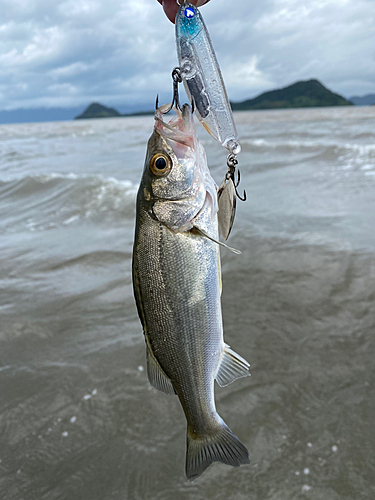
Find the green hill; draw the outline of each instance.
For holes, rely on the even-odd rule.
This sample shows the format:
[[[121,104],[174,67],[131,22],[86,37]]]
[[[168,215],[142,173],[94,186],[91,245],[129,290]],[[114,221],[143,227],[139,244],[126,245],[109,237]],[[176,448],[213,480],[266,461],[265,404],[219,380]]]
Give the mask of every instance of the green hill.
[[[288,108],[314,107],[331,106],[343,106],[352,105],[352,103],[341,96],[332,92],[325,87],[317,80],[312,79],[307,81],[301,81],[284,88],[263,93],[255,98],[236,103],[231,103],[233,111],[263,109]]]
[[[338,94],[333,93],[325,87],[317,80],[313,79],[306,81],[300,81],[294,84],[281,89],[266,92],[253,99],[246,100],[241,102],[231,103],[233,111],[264,109],[287,108],[319,107],[324,106],[342,106],[353,105],[353,103],[347,100]],[[120,114],[116,109],[107,107],[99,103],[91,103],[83,113],[75,117],[75,119],[103,118],[110,117],[133,116],[152,115],[155,111],[146,111],[124,114]]]
[[[75,119],[84,119],[97,118],[118,117],[122,115],[119,112],[113,108],[109,108],[98,103],[91,103],[82,114],[75,117]]]
[[[91,103],[86,109],[83,113],[75,117],[74,119],[88,119],[97,118],[120,117],[142,116],[149,115],[153,115],[155,111],[141,111],[130,113],[123,114],[119,113],[116,109],[107,107],[99,103]]]

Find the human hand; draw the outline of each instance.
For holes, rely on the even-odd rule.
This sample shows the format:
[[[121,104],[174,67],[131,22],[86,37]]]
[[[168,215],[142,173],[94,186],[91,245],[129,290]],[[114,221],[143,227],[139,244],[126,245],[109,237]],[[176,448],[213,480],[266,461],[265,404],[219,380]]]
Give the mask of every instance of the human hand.
[[[165,13],[169,20],[173,23],[175,22],[175,18],[179,7],[176,0],[157,0],[163,7]],[[189,2],[199,7],[211,0],[189,0]]]

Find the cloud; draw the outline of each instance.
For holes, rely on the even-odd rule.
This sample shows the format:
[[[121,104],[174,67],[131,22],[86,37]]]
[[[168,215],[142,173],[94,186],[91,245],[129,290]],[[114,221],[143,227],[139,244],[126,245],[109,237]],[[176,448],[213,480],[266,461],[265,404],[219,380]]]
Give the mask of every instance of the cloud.
[[[95,61],[92,65],[85,62],[78,61],[55,69],[52,69],[49,73],[54,79],[58,79],[71,78],[84,73],[90,70],[90,69],[94,69],[98,68],[98,65]]]
[[[173,26],[166,18],[157,0],[69,0],[52,2],[45,0],[0,0],[1,19],[0,24],[0,109],[43,106],[83,106],[94,100],[113,105],[153,102],[157,92],[164,99],[169,99],[171,88],[170,72],[177,62]],[[375,72],[374,58],[375,36],[375,2],[370,0],[232,0],[213,0],[201,9],[212,38],[227,86],[230,99],[235,100],[251,97],[263,91],[289,84],[299,79],[318,78],[331,89],[346,95],[374,92]]]
[[[268,78],[259,68],[259,58],[256,54],[251,56],[243,58],[243,60],[238,60],[230,64],[226,64],[226,72],[225,83],[232,92],[243,97],[248,97],[250,93],[257,89],[270,87],[274,84]]]
[[[21,67],[21,71],[31,65],[43,65],[47,62],[51,64],[60,56],[65,34],[59,27],[53,26],[40,31],[35,31],[27,42],[27,43],[21,45],[17,48],[12,48],[7,52],[0,55],[0,64],[5,68],[10,68]]]
[[[279,81],[285,83],[294,79],[317,77],[337,91],[347,94],[351,93],[352,82],[355,75],[361,83],[358,92],[363,92],[375,82],[374,58],[375,34],[375,3],[368,0],[317,0],[309,2],[303,2],[295,0],[275,0],[272,11],[264,13],[254,26],[260,37],[267,37],[266,50],[269,55],[268,62],[271,63],[267,71],[278,77]],[[273,61],[276,71],[272,70]]]

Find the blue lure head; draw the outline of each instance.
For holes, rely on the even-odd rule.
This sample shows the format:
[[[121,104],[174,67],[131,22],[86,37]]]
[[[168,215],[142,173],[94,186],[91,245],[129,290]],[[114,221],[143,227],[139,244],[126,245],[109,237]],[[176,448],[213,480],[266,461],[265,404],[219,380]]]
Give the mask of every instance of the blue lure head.
[[[189,6],[190,7],[185,8],[184,13],[185,17],[189,19],[190,19],[195,16],[195,12],[194,8]]]
[[[176,28],[182,36],[186,35],[190,37],[192,36],[196,36],[202,28],[202,21],[200,21],[200,17],[198,9],[193,5],[187,2],[186,2],[180,6],[180,7],[176,17]]]

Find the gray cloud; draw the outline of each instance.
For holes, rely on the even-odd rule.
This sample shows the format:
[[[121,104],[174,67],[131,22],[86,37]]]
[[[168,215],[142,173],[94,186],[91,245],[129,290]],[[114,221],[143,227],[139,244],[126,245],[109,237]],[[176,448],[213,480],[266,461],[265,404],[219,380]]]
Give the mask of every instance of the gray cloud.
[[[41,0],[0,0],[0,109],[13,109],[22,107],[86,105],[95,99],[111,105],[118,104],[152,102],[157,92],[167,99],[171,88],[170,71],[176,64],[174,28],[165,17],[159,4],[154,0],[70,0],[53,2]],[[300,79],[318,78],[331,89],[345,95],[375,92],[375,2],[371,0],[265,0],[261,2],[253,0],[212,0],[202,10],[219,59],[230,98],[234,100],[251,97],[260,92],[288,84]]]

